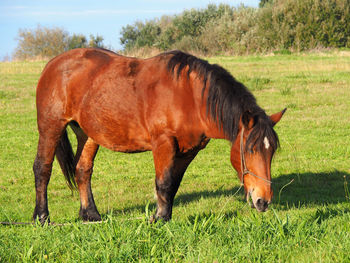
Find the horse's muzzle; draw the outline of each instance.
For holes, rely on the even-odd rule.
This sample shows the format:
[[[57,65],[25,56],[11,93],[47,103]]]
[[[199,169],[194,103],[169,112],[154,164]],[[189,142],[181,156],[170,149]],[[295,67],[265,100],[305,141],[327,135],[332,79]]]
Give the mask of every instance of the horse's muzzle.
[[[258,212],[264,212],[268,209],[268,205],[272,202],[270,201],[268,201],[263,198],[259,197],[254,200],[253,195],[252,197],[252,192],[248,192],[246,195],[246,199],[248,203],[252,208],[256,208]]]
[[[265,212],[268,208],[269,202],[263,199],[263,198],[259,198],[255,201],[257,202],[253,202],[254,206],[257,210],[257,211],[261,212]]]

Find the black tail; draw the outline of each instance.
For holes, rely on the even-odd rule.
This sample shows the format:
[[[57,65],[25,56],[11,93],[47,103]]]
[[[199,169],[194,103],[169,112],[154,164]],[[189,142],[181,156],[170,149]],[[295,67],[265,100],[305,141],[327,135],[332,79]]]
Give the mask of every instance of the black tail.
[[[70,142],[68,138],[67,131],[65,130],[62,135],[57,146],[55,154],[64,175],[66,179],[68,185],[70,189],[72,189],[76,188],[76,183],[74,178],[75,176],[75,166],[74,155]]]

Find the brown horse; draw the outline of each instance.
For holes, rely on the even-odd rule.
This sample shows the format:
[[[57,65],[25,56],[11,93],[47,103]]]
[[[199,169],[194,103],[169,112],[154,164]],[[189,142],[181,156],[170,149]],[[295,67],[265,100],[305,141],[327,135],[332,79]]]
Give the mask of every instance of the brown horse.
[[[94,159],[100,145],[115,151],[130,153],[153,151],[156,179],[157,208],[153,219],[171,219],[174,198],[187,167],[199,151],[205,147],[211,138],[226,139],[232,142],[231,161],[245,189],[247,200],[251,197],[255,208],[259,211],[265,211],[271,201],[272,195],[270,169],[272,157],[278,145],[278,138],[273,128],[283,115],[283,111],[268,117],[258,105],[252,94],[223,68],[179,51],[171,51],[146,60],[121,56],[108,50],[88,48],[71,50],[56,57],[47,64],[38,82],[36,98],[39,136],[38,149],[33,168],[35,176],[36,202],[33,218],[44,222],[49,219],[47,196],[47,188],[51,174],[53,160],[55,154],[70,187],[77,186],[80,194],[81,206],[79,214],[83,220],[98,221],[101,217],[96,207],[91,189],[91,179]],[[67,124],[71,126],[77,137],[78,145],[74,156],[66,131]]]

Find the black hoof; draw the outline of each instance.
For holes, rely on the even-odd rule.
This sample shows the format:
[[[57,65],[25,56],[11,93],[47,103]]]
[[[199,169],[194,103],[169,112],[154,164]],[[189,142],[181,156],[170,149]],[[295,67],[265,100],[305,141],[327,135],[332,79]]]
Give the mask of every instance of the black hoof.
[[[157,219],[155,215],[152,215],[149,219],[149,223],[152,224],[157,222]]]
[[[38,222],[42,225],[45,225],[46,223],[48,224],[50,223],[50,219],[48,214],[42,214],[40,215],[34,214],[33,217],[34,222]]]
[[[80,210],[79,214],[80,218],[82,218],[83,221],[90,221],[88,222],[100,221],[102,220],[100,214],[99,215],[98,211],[85,210]]]
[[[169,216],[159,217],[161,216],[152,215],[149,220],[149,221],[151,224],[155,223],[159,221],[168,222],[171,218]]]

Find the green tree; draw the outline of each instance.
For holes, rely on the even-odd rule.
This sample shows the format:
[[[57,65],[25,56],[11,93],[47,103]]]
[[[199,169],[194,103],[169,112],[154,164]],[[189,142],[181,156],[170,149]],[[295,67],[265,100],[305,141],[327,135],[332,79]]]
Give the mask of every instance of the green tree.
[[[259,5],[260,9],[261,8],[265,7],[265,5],[273,3],[273,0],[260,0]]]
[[[128,25],[124,27],[122,27],[121,32],[120,42],[124,47],[127,51],[128,50],[135,46],[135,44],[139,34],[138,31],[137,27],[134,25]]]
[[[259,10],[258,14],[257,33],[257,37],[261,39],[261,44],[270,50],[279,49],[290,49],[299,51],[312,49],[319,47],[350,47],[350,0],[275,0],[271,6]]]
[[[196,48],[199,45],[198,38],[202,33],[209,21],[216,19],[226,14],[232,14],[233,10],[229,5],[222,4],[218,6],[210,4],[207,8],[198,10],[194,9],[184,11],[182,14],[174,16],[164,16],[160,19],[155,19],[144,23],[139,21],[132,25],[128,25],[122,28],[120,42],[126,50],[148,46],[149,47],[154,46],[163,50],[171,48],[182,48],[190,44],[190,48],[192,47]]]
[[[69,37],[68,44],[68,50],[78,48],[82,48],[87,47],[87,40],[85,36],[81,34],[73,34],[73,35]]]
[[[88,45],[90,47],[104,48],[103,40],[104,40],[102,36],[98,35],[95,36],[91,34],[90,37],[90,39]]]
[[[151,20],[153,21],[148,21],[144,23],[139,21],[132,26],[128,25],[122,28],[120,42],[125,48],[127,50],[134,48],[138,48],[148,46],[146,47],[151,47],[155,45],[159,36],[161,32],[161,29],[156,20]]]

